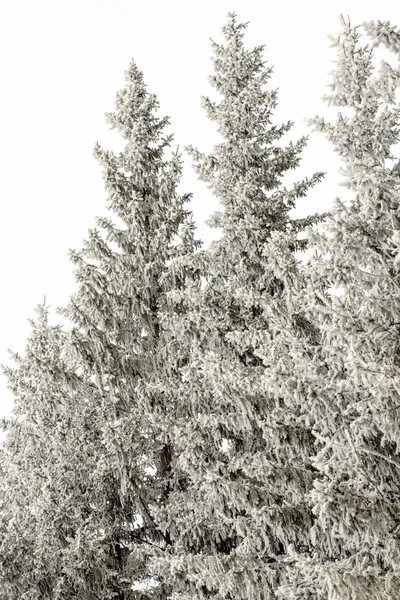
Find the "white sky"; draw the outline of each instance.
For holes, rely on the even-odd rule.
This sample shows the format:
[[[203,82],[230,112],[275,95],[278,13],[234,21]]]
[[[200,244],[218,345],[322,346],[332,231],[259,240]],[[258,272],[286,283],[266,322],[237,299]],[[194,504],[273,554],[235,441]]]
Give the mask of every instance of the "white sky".
[[[192,143],[202,150],[209,149],[215,130],[200,107],[200,96],[209,93],[207,78],[211,73],[209,37],[221,41],[220,29],[228,12],[237,11],[240,21],[250,21],[246,38],[248,47],[265,43],[265,59],[275,68],[270,86],[279,88],[279,105],[274,121],[295,120],[292,139],[308,131],[303,118],[327,112],[319,100],[328,82],[334,51],[329,48],[328,34],[337,34],[339,30],[338,14],[349,15],[355,25],[371,19],[390,20],[393,25],[400,25],[400,8],[395,0],[353,0],[324,2],[320,0],[282,0],[275,2],[256,0],[152,0],[140,2],[133,0],[0,0],[0,166],[1,235],[0,244],[2,290],[0,297],[0,363],[9,364],[7,348],[23,353],[34,307],[45,299],[53,308],[65,304],[74,287],[73,269],[67,258],[67,248],[80,248],[88,228],[94,226],[94,216],[104,213],[106,195],[99,166],[91,155],[95,140],[107,148],[115,148],[118,140],[105,123],[102,115],[113,108],[115,92],[123,85],[123,73],[133,57],[143,72],[149,91],[156,93],[161,105],[160,115],[167,114],[171,117],[171,129],[180,148]],[[298,174],[310,174],[316,170],[329,171],[325,181],[313,191],[300,211],[304,214],[328,209],[334,196],[344,192],[338,187],[337,160],[321,135],[313,134]],[[193,208],[199,225],[199,234],[206,242],[211,237],[203,221],[215,207],[206,186],[197,182],[188,163],[181,190],[194,192]],[[12,400],[2,374],[0,380],[0,416],[8,411]],[[326,113],[334,118],[335,110]]]

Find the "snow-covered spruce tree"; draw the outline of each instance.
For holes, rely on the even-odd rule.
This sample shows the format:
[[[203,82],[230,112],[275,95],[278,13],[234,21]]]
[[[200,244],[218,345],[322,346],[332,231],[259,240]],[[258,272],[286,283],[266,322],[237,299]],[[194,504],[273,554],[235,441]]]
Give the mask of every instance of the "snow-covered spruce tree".
[[[74,599],[87,600],[116,598],[118,580],[107,534],[99,518],[98,494],[103,493],[104,482],[96,476],[96,466],[103,454],[94,424],[98,419],[98,403],[86,401],[97,392],[78,377],[65,353],[66,336],[60,328],[49,325],[46,306],[39,306],[24,357],[14,355],[17,367],[5,369],[15,399],[13,412],[10,418],[4,422],[6,434],[2,455],[0,491],[0,597],[10,600]]]
[[[169,381],[179,375],[179,362],[185,360],[182,351],[170,357],[171,333],[160,325],[174,306],[173,296],[166,298],[166,292],[179,291],[190,272],[190,256],[195,247],[193,222],[184,205],[188,198],[177,193],[181,170],[179,155],[171,152],[168,160],[164,156],[172,141],[162,133],[168,120],[156,118],[157,100],[147,92],[140,72],[132,62],[126,73],[126,87],[117,94],[116,109],[107,119],[128,141],[119,156],[95,146],[95,155],[103,166],[112,219],[98,219],[99,230],[91,231],[82,252],[71,252],[79,288],[62,314],[72,321],[71,331],[62,335],[58,329],[49,328],[43,311],[20,370],[9,372],[16,399],[16,417],[8,426],[4,468],[1,520],[6,524],[3,545],[2,576],[8,587],[7,600],[23,597],[33,599],[127,600],[143,597],[164,598],[169,588],[148,568],[151,554],[163,553],[170,542],[167,532],[160,533],[151,508],[165,502],[168,495],[172,450],[163,433],[163,417],[168,408],[162,386],[174,387]],[[19,539],[19,520],[27,534]],[[31,491],[24,501],[23,488],[27,484]],[[26,438],[25,429],[34,433]]]
[[[394,155],[400,133],[399,87],[400,71],[383,61],[375,67],[373,46],[363,43],[359,28],[352,28],[349,21],[341,18],[342,28],[340,35],[331,41],[337,50],[337,63],[332,75],[331,94],[325,97],[328,104],[342,109],[335,121],[330,123],[318,117],[312,120],[315,129],[323,132],[341,157],[344,183],[352,195],[348,201],[337,200],[325,231],[312,235],[315,252],[309,267],[316,285],[321,278],[333,289],[338,285],[340,291],[332,293],[330,301],[322,296],[315,297],[310,310],[321,330],[321,351],[309,369],[315,392],[309,407],[320,448],[314,462],[320,473],[311,496],[317,521],[314,527],[316,554],[311,560],[298,557],[298,593],[283,598],[320,598],[332,600],[394,600],[400,597],[400,364],[399,356],[400,274],[400,161]],[[372,23],[366,26],[376,43],[387,43],[397,54],[400,48],[400,34],[388,24]]]
[[[286,190],[281,181],[285,172],[298,166],[306,139],[284,146],[282,138],[291,126],[290,122],[279,127],[271,124],[271,115],[277,103],[277,93],[265,88],[272,72],[263,62],[261,46],[249,52],[244,46],[244,24],[238,23],[233,13],[223,29],[224,44],[213,43],[215,72],[210,81],[221,97],[219,103],[204,98],[204,106],[210,118],[217,123],[222,139],[209,156],[189,147],[199,178],[208,183],[223,209],[211,217],[210,224],[221,229],[221,238],[198,256],[199,269],[206,275],[202,285],[187,287],[183,317],[176,313],[174,330],[184,341],[191,337],[190,362],[182,368],[181,405],[171,433],[175,456],[173,463],[173,487],[168,497],[168,505],[159,517],[172,540],[172,550],[158,561],[173,587],[173,598],[260,599],[274,598],[279,584],[285,580],[285,559],[290,543],[300,552],[308,550],[312,514],[304,499],[313,482],[313,470],[308,457],[313,454],[313,437],[306,427],[301,413],[304,391],[296,376],[297,364],[310,359],[318,334],[304,317],[300,301],[295,301],[292,291],[301,289],[304,284],[300,266],[294,253],[305,248],[301,232],[319,219],[314,217],[297,220],[291,218],[290,210],[323,175],[318,173]]]
[[[72,252],[72,260],[77,266],[76,276],[79,286],[64,314],[72,321],[71,346],[81,365],[84,377],[96,382],[103,414],[99,429],[106,452],[97,468],[113,489],[104,488],[104,498],[98,495],[108,519],[107,531],[112,535],[121,581],[120,600],[140,596],[140,591],[130,591],[132,583],[137,581],[138,573],[150,584],[145,596],[164,597],[168,589],[148,567],[148,557],[164,551],[170,544],[169,534],[159,530],[153,513],[154,507],[165,502],[169,492],[172,449],[164,434],[163,422],[170,410],[171,394],[166,394],[164,388],[174,389],[174,378],[179,377],[179,364],[184,358],[181,353],[172,356],[171,334],[161,324],[175,303],[172,298],[167,301],[167,292],[179,291],[189,273],[190,256],[196,245],[191,215],[185,207],[188,197],[177,192],[182,165],[178,154],[170,151],[171,136],[165,137],[164,129],[169,119],[155,116],[158,105],[155,96],[147,92],[141,73],[132,62],[126,74],[126,86],[117,95],[115,112],[107,114],[107,121],[120,132],[126,141],[125,149],[117,155],[96,146],[95,155],[103,168],[112,219],[98,219],[98,229],[91,231],[82,252]]]

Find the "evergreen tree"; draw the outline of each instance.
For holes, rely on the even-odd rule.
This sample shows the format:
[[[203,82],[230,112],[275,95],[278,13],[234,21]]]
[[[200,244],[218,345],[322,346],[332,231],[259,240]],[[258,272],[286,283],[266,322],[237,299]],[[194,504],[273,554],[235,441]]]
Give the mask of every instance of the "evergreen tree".
[[[115,549],[122,581],[136,581],[138,565],[146,576],[147,584],[145,594],[164,597],[168,589],[148,566],[148,557],[161,552],[171,543],[168,532],[161,532],[155,519],[154,508],[166,501],[169,488],[172,448],[163,434],[163,423],[171,410],[165,389],[173,389],[179,361],[184,357],[175,357],[170,351],[170,333],[162,324],[175,304],[166,294],[178,293],[190,271],[190,255],[197,246],[191,215],[185,207],[189,197],[177,193],[182,165],[178,154],[171,152],[168,160],[165,155],[170,148],[172,137],[163,133],[169,119],[156,117],[155,112],[158,107],[156,97],[147,92],[141,73],[132,62],[126,74],[126,86],[117,95],[115,112],[107,114],[107,121],[120,132],[126,141],[125,149],[118,156],[97,146],[94,153],[102,166],[108,195],[109,207],[118,223],[98,218],[99,230],[91,231],[83,251],[72,253],[72,259],[78,266],[76,276],[80,286],[65,313],[75,325],[71,335],[71,346],[76,351],[85,375],[97,383],[103,410],[102,437],[108,452],[103,462],[115,490],[112,503],[108,500],[109,530],[113,532]],[[127,588],[119,598],[131,598]]]
[[[304,287],[302,271],[294,252],[305,249],[303,230],[318,220],[316,216],[298,220],[291,218],[290,210],[322,176],[319,172],[287,189],[281,184],[284,173],[298,166],[306,138],[285,146],[282,139],[293,124],[273,125],[270,117],[277,103],[277,92],[265,89],[271,72],[262,59],[263,47],[248,51],[244,46],[244,24],[239,23],[231,13],[223,30],[224,44],[212,43],[215,71],[210,82],[222,98],[217,103],[205,97],[203,103],[209,117],[217,123],[222,139],[209,156],[189,147],[199,178],[209,184],[222,208],[211,217],[210,224],[221,229],[221,238],[195,258],[203,279],[188,286],[184,295],[185,312],[176,315],[174,331],[184,346],[190,336],[190,361],[182,367],[181,406],[170,434],[175,456],[172,464],[173,478],[166,508],[158,516],[173,541],[171,551],[157,562],[171,581],[175,598],[274,598],[278,586],[284,581],[288,548],[291,544],[301,553],[310,547],[309,531],[313,518],[304,496],[312,488],[313,472],[309,457],[313,454],[313,438],[300,410],[306,391],[296,376],[298,364],[310,359],[318,339],[317,331],[304,317],[301,302],[293,292]]]
[[[5,369],[15,398],[13,414],[5,423],[6,437],[2,452],[2,465],[0,523],[0,585],[4,598],[33,600],[44,599],[97,599],[114,597],[118,584],[106,532],[99,517],[98,494],[106,483],[98,478],[97,463],[104,455],[94,424],[98,419],[96,403],[84,401],[92,391],[77,375],[65,355],[65,335],[60,328],[48,325],[47,307],[39,306],[24,357],[14,355],[18,367]]]
[[[70,253],[76,269],[78,288],[67,307],[60,312],[72,322],[70,333],[57,337],[43,324],[45,332],[49,331],[56,367],[35,365],[34,372],[40,392],[35,402],[47,415],[47,402],[54,408],[51,423],[40,421],[37,426],[43,445],[50,444],[47,454],[35,447],[21,458],[19,444],[15,448],[15,464],[22,460],[32,480],[32,503],[41,507],[36,527],[28,535],[18,574],[16,566],[11,572],[9,600],[18,597],[25,581],[34,581],[39,571],[46,586],[26,588],[26,597],[35,600],[78,597],[82,600],[107,599],[126,600],[143,597],[164,598],[169,589],[149,567],[149,558],[165,551],[170,542],[167,532],[161,532],[152,513],[153,507],[166,501],[169,485],[172,450],[164,438],[162,425],[169,410],[163,385],[172,390],[182,352],[176,359],[169,354],[171,333],[161,325],[174,306],[173,289],[178,293],[190,272],[190,256],[196,246],[191,216],[185,207],[188,197],[177,192],[182,166],[178,153],[170,152],[171,138],[163,133],[169,119],[155,116],[158,105],[156,98],[147,92],[142,74],[133,62],[126,73],[126,86],[117,94],[115,111],[107,115],[108,122],[121,133],[126,141],[125,149],[117,155],[95,145],[95,155],[103,169],[112,219],[98,218],[98,229],[92,230],[82,250]],[[8,523],[15,486],[24,486],[22,474],[9,467],[6,454],[4,518]],[[25,392],[18,384],[15,388],[17,409],[23,403],[24,423],[34,421],[29,387]],[[44,529],[52,539],[52,550],[44,548],[37,566],[35,537],[46,518],[52,525]],[[19,548],[16,519],[12,516],[3,545]],[[65,522],[53,504],[69,507],[69,496],[72,502],[68,533],[56,529]],[[47,462],[54,464],[49,491],[41,486],[41,478],[47,478]],[[60,454],[60,439],[50,430],[56,421],[66,439]],[[19,419],[9,431],[7,444],[14,449]],[[68,486],[65,479],[78,460],[78,466]],[[57,351],[66,365],[58,366]],[[57,374],[53,382],[48,374],[54,369]],[[69,589],[59,582],[67,578]],[[79,423],[84,418],[86,432]],[[26,369],[32,368],[27,358]]]
[[[310,265],[311,285],[331,287],[330,297],[315,294],[309,310],[319,324],[321,335],[321,350],[309,366],[307,377],[312,383],[313,391],[308,408],[319,445],[314,464],[320,473],[310,497],[317,520],[314,526],[315,554],[310,558],[298,557],[297,594],[282,596],[286,598],[320,598],[332,600],[394,600],[400,597],[400,410],[399,316],[400,312],[399,235],[399,185],[400,163],[394,152],[399,140],[400,110],[396,96],[400,82],[400,71],[383,61],[375,68],[373,46],[363,43],[359,28],[352,28],[349,21],[342,18],[341,34],[331,40],[338,53],[336,67],[332,73],[331,94],[325,97],[329,105],[342,108],[335,122],[331,123],[317,117],[312,122],[315,129],[323,132],[341,157],[344,185],[352,192],[349,201],[337,200],[325,231],[312,235],[315,252]],[[385,43],[397,53],[400,47],[400,34],[388,24],[372,23],[366,26],[376,43]]]

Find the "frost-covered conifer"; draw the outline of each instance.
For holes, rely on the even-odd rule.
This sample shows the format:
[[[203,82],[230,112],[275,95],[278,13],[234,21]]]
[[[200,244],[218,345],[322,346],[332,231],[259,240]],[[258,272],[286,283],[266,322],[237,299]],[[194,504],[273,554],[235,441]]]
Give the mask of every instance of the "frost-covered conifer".
[[[86,600],[113,598],[119,589],[119,575],[115,567],[115,558],[110,551],[109,535],[104,518],[104,507],[100,503],[107,481],[98,477],[97,463],[103,458],[105,450],[99,442],[95,424],[99,419],[99,403],[94,402],[97,391],[79,378],[65,354],[65,335],[60,328],[49,325],[46,306],[39,306],[24,356],[15,355],[16,368],[7,368],[6,372],[15,400],[12,416],[4,422],[6,434],[2,455],[0,490],[0,590],[7,600],[75,599]]]
[[[222,139],[209,156],[189,147],[199,178],[209,184],[222,208],[211,217],[210,224],[221,229],[221,238],[197,258],[200,270],[205,276],[202,286],[187,287],[186,311],[174,330],[192,339],[190,361],[182,369],[181,408],[171,433],[175,450],[173,489],[170,493],[167,509],[161,517],[173,541],[173,550],[161,563],[171,582],[175,598],[211,597],[217,599],[274,598],[278,585],[285,580],[285,559],[290,543],[301,553],[308,549],[312,515],[303,497],[312,488],[313,474],[309,459],[314,441],[299,411],[305,391],[296,376],[297,363],[311,358],[317,338],[314,328],[304,317],[301,303],[292,292],[304,285],[295,252],[305,247],[301,232],[318,218],[291,219],[290,210],[322,176],[318,173],[286,189],[282,183],[284,174],[298,165],[306,139],[284,145],[282,138],[292,124],[272,125],[271,116],[277,102],[277,92],[265,88],[272,70],[264,64],[261,46],[249,51],[244,47],[244,26],[231,14],[223,30],[224,43],[212,43],[215,71],[210,82],[221,97],[217,102],[205,97],[203,103],[209,117],[216,122]]]
[[[181,355],[173,356],[170,332],[163,324],[174,305],[173,292],[178,294],[189,271],[187,258],[196,246],[191,216],[185,207],[188,197],[177,192],[182,167],[179,155],[170,151],[171,138],[164,131],[169,119],[156,117],[158,103],[154,95],[147,93],[141,73],[132,62],[126,74],[126,85],[117,95],[115,111],[107,115],[108,122],[123,135],[126,142],[124,150],[117,155],[96,145],[95,154],[103,169],[112,219],[98,219],[98,229],[91,231],[83,251],[72,253],[72,259],[78,268],[76,274],[79,287],[65,313],[75,323],[71,335],[71,346],[81,361],[84,374],[96,382],[102,402],[103,420],[100,434],[109,452],[103,462],[116,490],[116,504],[109,509],[115,512],[115,521],[111,524],[121,571],[135,581],[137,564],[147,564],[147,556],[163,551],[171,543],[168,532],[160,532],[153,509],[165,501],[168,495],[171,466],[172,449],[164,434],[164,422],[171,410],[169,390],[174,389]],[[156,573],[146,570],[152,596],[164,596],[162,584],[158,587]]]
[[[177,192],[182,167],[179,155],[170,150],[171,138],[163,132],[169,120],[156,117],[158,105],[155,96],[147,92],[142,74],[133,62],[126,73],[126,85],[117,95],[115,112],[107,115],[108,122],[121,133],[127,143],[118,155],[95,146],[95,156],[103,166],[111,217],[98,219],[98,228],[91,231],[83,249],[70,254],[76,269],[78,288],[63,313],[71,322],[71,330],[62,337],[62,349],[55,343],[54,353],[59,351],[74,375],[68,378],[58,365],[53,383],[45,369],[35,366],[38,387],[45,386],[36,402],[53,405],[54,414],[46,430],[42,422],[37,426],[43,443],[63,445],[51,428],[56,420],[66,437],[64,446],[54,460],[35,448],[25,458],[27,471],[37,463],[31,474],[33,503],[40,503],[40,520],[49,522],[45,535],[54,536],[48,550],[44,547],[37,567],[35,543],[29,532],[20,569],[15,568],[14,595],[24,571],[32,582],[40,571],[48,588],[33,587],[26,597],[37,600],[58,598],[88,600],[128,600],[142,597],[165,598],[168,588],[149,567],[149,558],[170,546],[169,532],[161,532],[154,516],[154,507],[166,502],[170,485],[172,448],[164,433],[176,377],[180,378],[179,365],[184,359],[182,350],[172,355],[173,341],[166,324],[175,305],[173,290],[178,295],[187,277],[191,277],[190,256],[196,246],[191,216],[185,207],[188,197]],[[5,498],[12,498],[19,478],[6,468]],[[48,491],[40,486],[41,469],[47,475],[46,461],[55,462]],[[64,505],[70,520],[70,533],[60,533],[61,541],[57,541],[58,525],[62,526]],[[69,591],[57,587],[64,576],[73,583]],[[65,483],[66,475],[79,462],[69,485]],[[78,427],[80,419],[85,419],[86,432]],[[26,421],[34,419],[26,404]],[[20,387],[16,391],[16,406],[19,402]],[[59,514],[54,507],[53,500],[60,505]],[[23,396],[30,402],[30,389]],[[57,395],[53,394],[51,384],[57,387]],[[16,532],[11,525],[10,537]],[[19,547],[16,537],[13,548]]]
[[[400,71],[383,61],[376,67],[373,46],[363,41],[359,28],[352,28],[349,21],[342,18],[342,32],[332,42],[337,51],[337,65],[332,73],[331,92],[325,100],[341,111],[331,124],[320,118],[312,119],[315,129],[323,132],[341,157],[344,183],[351,193],[347,201],[337,199],[325,231],[311,236],[316,249],[309,269],[317,286],[321,281],[332,289],[331,297],[316,295],[310,309],[321,331],[321,351],[310,366],[307,373],[313,389],[308,408],[320,449],[314,461],[319,473],[311,499],[317,520],[313,528],[315,555],[307,560],[298,557],[297,594],[283,594],[283,598],[322,598],[326,600],[397,600],[400,596],[400,365],[399,355],[400,275],[399,267],[400,245],[400,165],[397,153],[400,129],[399,95]],[[400,46],[400,34],[387,23],[371,23],[366,26],[376,45],[382,43],[398,53]]]

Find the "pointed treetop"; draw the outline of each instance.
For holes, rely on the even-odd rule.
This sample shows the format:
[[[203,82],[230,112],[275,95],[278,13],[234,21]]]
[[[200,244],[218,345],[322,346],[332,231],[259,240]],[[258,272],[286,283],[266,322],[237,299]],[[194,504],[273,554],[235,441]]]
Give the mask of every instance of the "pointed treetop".
[[[257,46],[249,52],[244,46],[244,31],[249,23],[237,23],[236,13],[228,13],[228,23],[222,28],[225,43],[219,44],[212,40],[212,47],[214,54],[213,62],[215,74],[209,78],[211,85],[222,95],[231,95],[248,105],[250,99],[250,95],[256,91],[258,86],[263,85],[267,82],[272,71],[271,67],[266,70],[262,55],[265,46]],[[208,99],[203,99],[207,110],[212,107]],[[209,117],[213,118],[212,112]]]
[[[125,73],[125,79],[126,85],[116,93],[115,111],[105,114],[106,121],[114,128],[121,132],[124,138],[128,140],[138,134],[141,124],[142,128],[141,134],[147,134],[149,142],[156,142],[158,136],[161,131],[169,122],[169,118],[165,117],[161,119],[153,114],[159,109],[159,103],[156,96],[148,92],[144,81],[143,74],[138,68],[133,59]]]
[[[294,200],[305,195],[306,191],[321,179],[322,173],[316,173],[312,180],[305,180],[290,190],[278,189],[281,184],[281,177],[285,172],[298,166],[307,139],[303,136],[295,145],[291,142],[285,147],[276,142],[294,125],[289,121],[278,126],[272,124],[272,115],[277,105],[277,90],[267,88],[272,70],[263,59],[263,46],[257,46],[250,50],[245,47],[243,31],[247,25],[237,23],[235,14],[228,14],[228,22],[223,29],[224,41],[220,44],[212,43],[214,73],[209,80],[219,96],[218,100],[203,97],[203,106],[209,118],[217,123],[222,142],[214,146],[212,154],[206,155],[191,146],[186,149],[195,162],[194,167],[201,180],[208,183],[225,209],[234,212],[250,236],[255,227],[253,220],[277,219],[275,228],[285,230],[289,222],[287,212],[294,207]],[[244,238],[243,233],[228,223],[234,213],[224,215],[219,212],[214,214],[208,222],[210,226],[222,228],[225,232],[230,228],[235,238]],[[263,233],[268,236],[269,227],[263,227]],[[266,199],[269,192],[274,192],[274,197]],[[285,203],[285,211],[280,210]]]

